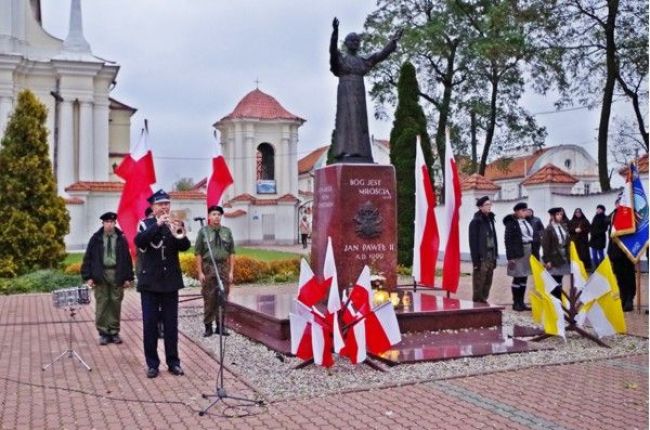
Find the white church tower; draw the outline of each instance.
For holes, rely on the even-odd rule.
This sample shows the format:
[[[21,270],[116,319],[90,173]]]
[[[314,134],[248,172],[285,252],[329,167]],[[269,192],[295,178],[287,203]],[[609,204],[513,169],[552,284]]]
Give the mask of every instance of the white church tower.
[[[118,163],[129,150],[131,117],[136,110],[111,98],[110,93],[115,85],[119,68],[117,64],[95,56],[83,32],[81,0],[57,1],[63,7],[70,5],[69,28],[65,39],[59,39],[47,33],[42,26],[40,0],[0,0],[0,138],[3,133],[20,91],[30,89],[48,109],[47,121],[49,154],[57,184],[57,193],[64,198],[71,217],[70,232],[65,239],[68,250],[83,249],[91,233],[98,228],[97,217],[107,210],[116,210],[122,186],[113,173],[113,163]]]
[[[298,130],[305,120],[289,112],[273,97],[256,88],[241,99],[232,112],[212,125],[219,130],[224,156],[233,174],[234,184],[228,189],[224,199],[232,214],[227,224],[238,234],[237,243],[261,243],[292,244],[297,242],[298,214]]]
[[[47,33],[41,26],[40,0],[0,0],[0,135],[4,132],[5,126],[19,92],[24,89],[30,89],[48,109],[47,127],[49,131],[48,143],[59,195],[70,198],[65,189],[78,182],[108,181],[113,178],[109,155],[127,152],[129,136],[118,128],[111,130],[112,114],[123,117],[125,105],[110,99],[109,94],[114,86],[119,68],[116,64],[93,55],[91,47],[83,35],[81,0],[70,0],[70,17],[68,34],[63,41]],[[129,107],[128,122],[130,128],[130,116],[136,111]],[[118,138],[110,142],[111,135]],[[118,119],[117,124],[125,124]]]

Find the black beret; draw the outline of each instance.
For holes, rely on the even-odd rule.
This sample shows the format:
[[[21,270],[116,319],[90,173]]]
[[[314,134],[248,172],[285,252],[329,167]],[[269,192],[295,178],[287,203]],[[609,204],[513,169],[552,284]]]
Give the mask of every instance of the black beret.
[[[148,198],[147,201],[151,204],[159,203],[170,202],[170,198],[169,194],[164,191],[163,189],[160,189],[157,191]]]
[[[208,208],[208,214],[214,211],[218,211],[219,213],[223,215],[224,213],[224,211],[222,207],[217,205],[213,205]]]
[[[116,221],[117,219],[117,214],[113,212],[106,212],[100,216],[100,220],[105,221]]]
[[[547,212],[551,215],[555,215],[555,214],[563,211],[563,209],[559,207],[553,207],[555,208],[550,208]]]
[[[486,202],[490,200],[488,196],[484,196],[476,200],[476,206],[479,207],[483,206]]]
[[[597,204],[597,209],[602,209],[604,213],[605,211],[606,213],[606,209],[604,205],[600,204],[598,206]]]
[[[516,204],[513,209],[515,212],[519,210],[526,209],[528,208],[527,204],[524,202],[520,202]]]

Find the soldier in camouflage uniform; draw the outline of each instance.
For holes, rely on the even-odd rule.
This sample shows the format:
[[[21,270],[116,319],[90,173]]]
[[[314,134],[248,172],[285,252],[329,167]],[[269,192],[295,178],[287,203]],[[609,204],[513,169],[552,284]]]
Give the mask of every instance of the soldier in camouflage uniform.
[[[221,220],[224,211],[222,207],[214,205],[208,209],[208,225],[202,228],[198,233],[195,245],[196,264],[199,280],[202,285],[202,295],[204,299],[204,323],[205,327],[204,338],[213,335],[212,322],[215,322],[215,333],[229,334],[218,319],[218,308],[220,300],[224,300],[223,306],[225,306],[233,279],[234,269],[234,255],[235,251],[233,237],[230,229],[221,225]],[[214,268],[213,257],[225,291],[225,297],[221,294]]]

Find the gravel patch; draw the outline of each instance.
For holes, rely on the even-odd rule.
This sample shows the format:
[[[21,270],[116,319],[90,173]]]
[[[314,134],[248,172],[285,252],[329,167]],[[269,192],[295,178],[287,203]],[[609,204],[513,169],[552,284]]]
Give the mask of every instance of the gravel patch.
[[[362,390],[368,390],[511,370],[545,365],[597,360],[633,354],[648,353],[648,339],[631,336],[616,336],[603,339],[611,348],[603,348],[573,332],[568,332],[566,342],[560,338],[550,338],[540,343],[539,347],[552,348],[524,353],[503,354],[443,361],[400,365],[390,368],[386,367],[386,372],[379,372],[365,365],[352,366],[347,359],[336,359],[333,368],[327,369],[311,365],[297,370],[293,368],[303,360],[282,356],[262,345],[232,331],[230,336],[226,338],[226,367],[253,387],[269,402],[325,396],[333,393]],[[218,337],[203,338],[202,307],[182,308],[179,323],[181,331],[218,356]],[[534,326],[530,319],[530,314],[523,314],[505,310],[503,314],[503,327],[510,334],[514,325]]]

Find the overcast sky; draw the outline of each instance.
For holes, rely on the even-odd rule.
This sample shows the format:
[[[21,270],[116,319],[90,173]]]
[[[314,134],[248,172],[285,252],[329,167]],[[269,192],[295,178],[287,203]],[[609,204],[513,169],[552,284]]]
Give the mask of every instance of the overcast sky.
[[[299,158],[320,146],[328,144],[334,123],[337,80],[329,71],[328,48],[332,17],[337,16],[341,22],[340,37],[352,31],[362,31],[365,16],[375,7],[375,0],[180,0],[82,0],[84,33],[95,55],[115,62],[121,66],[112,97],[138,109],[132,120],[132,139],[136,139],[144,118],[149,118],[151,142],[154,153],[159,185],[168,187],[181,177],[190,177],[196,182],[209,173],[209,159],[214,141],[211,124],[231,112],[242,97],[255,88],[257,78],[261,90],[273,96],[289,111],[308,120],[299,130]],[[547,145],[574,143],[587,147],[594,156],[598,112],[583,111],[538,115],[537,120],[548,129]],[[66,38],[69,17],[69,0],[41,0],[43,25],[54,37]],[[527,94],[526,107],[532,112],[553,111],[552,99]],[[379,138],[388,138],[392,121],[375,121],[370,110],[370,133]],[[625,103],[618,103],[617,113]]]

